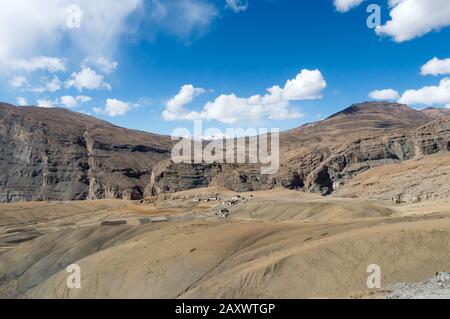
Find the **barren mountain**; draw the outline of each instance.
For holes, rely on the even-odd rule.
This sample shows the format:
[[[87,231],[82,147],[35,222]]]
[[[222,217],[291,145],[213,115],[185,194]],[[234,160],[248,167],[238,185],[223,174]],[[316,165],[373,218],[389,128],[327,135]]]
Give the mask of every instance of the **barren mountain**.
[[[399,163],[385,165],[371,169],[355,177],[336,191],[334,194],[336,197],[357,198],[384,200],[392,201],[398,204],[409,203],[418,203],[423,201],[450,198],[450,152],[441,152],[443,153],[424,157],[420,157]]]
[[[283,187],[291,189],[302,189],[327,195],[333,193],[355,176],[372,168],[450,150],[450,116],[446,116],[446,110],[427,109],[419,112],[405,105],[381,102],[356,104],[322,121],[306,125],[280,134],[280,169],[277,175],[261,175],[259,165],[235,164],[174,164],[170,159],[172,142],[169,137],[124,129],[88,116],[62,109],[47,109],[31,107],[16,107],[0,103],[0,145],[0,201],[7,202],[38,200],[60,200],[113,198],[120,199],[140,199],[144,197],[202,187],[221,186],[236,191],[254,191]]]
[[[226,164],[202,165],[176,165],[169,161],[155,170],[147,190],[148,195],[177,191],[197,185],[208,185],[223,186],[236,191],[255,191],[283,187],[291,189],[302,189],[327,195],[333,192],[355,176],[372,168],[388,164],[397,163],[417,157],[450,150],[450,115],[436,119],[436,113],[430,116],[425,112],[415,110],[405,105],[393,103],[363,103],[354,105],[320,122],[304,125],[299,128],[280,134],[280,169],[277,175],[261,175],[259,165],[230,165]],[[194,177],[190,173],[195,172]]]
[[[168,137],[120,128],[92,117],[62,109],[50,109],[31,107],[18,107],[0,103],[0,202],[8,202],[38,200],[67,200],[112,198],[135,199],[142,198],[143,191],[150,178],[153,166],[161,160],[169,157],[172,143]]]
[[[254,298],[373,297],[386,295],[391,285],[401,282],[420,282],[440,271],[448,271],[450,227],[449,211],[450,116],[435,116],[399,104],[379,103],[363,103],[351,107],[325,120],[282,133],[280,137],[281,168],[278,174],[270,176],[260,175],[259,165],[203,164],[175,164],[170,160],[171,140],[167,137],[123,129],[87,116],[60,109],[20,108],[8,105],[0,105],[0,176],[2,201],[93,199],[114,198],[107,200],[0,204],[0,298]],[[382,268],[382,290],[367,289],[367,266],[375,263]],[[81,267],[82,289],[68,289],[66,267],[74,263]],[[140,199],[152,194],[141,203],[114,199]],[[235,191],[255,191],[236,196]]]
[[[450,109],[448,108],[435,108],[431,107],[420,111],[429,117],[437,119],[442,117],[445,116],[450,116]]]

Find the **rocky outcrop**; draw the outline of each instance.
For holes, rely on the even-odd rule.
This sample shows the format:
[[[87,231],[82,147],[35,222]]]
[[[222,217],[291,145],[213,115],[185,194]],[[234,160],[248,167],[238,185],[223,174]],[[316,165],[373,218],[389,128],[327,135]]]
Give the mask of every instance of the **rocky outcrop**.
[[[450,116],[436,116],[444,113],[436,111],[418,111],[397,103],[364,103],[355,105],[320,122],[305,125],[297,129],[280,134],[280,169],[276,175],[262,175],[260,166],[256,164],[175,164],[170,160],[172,143],[169,137],[124,129],[91,117],[61,109],[47,109],[0,104],[0,202],[43,200],[72,200],[113,198],[126,199],[139,199],[149,196],[211,186],[219,186],[239,192],[263,190],[279,187],[297,189],[329,195],[356,176],[373,168],[450,150]]]
[[[421,283],[413,283],[415,284],[403,283],[395,284],[390,286],[389,289],[390,293],[385,296],[385,299],[439,299],[446,300],[450,299],[450,274],[446,272],[436,273],[435,277],[434,277]]]
[[[146,189],[145,196],[153,196],[165,193],[171,193],[184,190],[214,186],[218,186],[239,192],[244,192],[262,190],[273,188],[276,184],[274,178],[267,175],[261,175],[259,167],[255,166],[252,170],[249,166],[243,165],[235,165],[215,163],[213,164],[176,164],[169,160],[156,167],[152,174],[150,182]]]
[[[450,135],[450,117],[446,117],[435,121],[404,133],[393,133],[383,136],[360,139],[354,142],[341,147],[323,161],[308,174],[305,183],[307,189],[314,192],[319,192],[325,195],[331,194],[347,181],[359,174],[372,168],[388,164],[396,163],[409,160],[415,157],[431,155],[441,152],[447,152],[449,149]]]
[[[276,175],[261,175],[259,165],[232,165],[226,164],[204,165],[181,165],[169,164],[156,173],[151,185],[152,195],[164,192],[171,192],[201,186],[222,186],[235,191],[253,191],[283,187],[291,189],[297,189],[329,195],[354,177],[374,167],[401,162],[417,157],[448,151],[450,143],[450,117],[435,119],[436,111],[431,118],[424,113],[400,104],[380,103],[367,103],[355,105],[321,122],[306,125],[298,129],[280,134],[280,149],[281,167]]]
[[[123,129],[91,117],[61,109],[48,109],[28,107],[17,107],[0,104],[0,202],[34,201],[39,200],[75,200],[113,198],[126,199],[142,199],[145,187],[149,181],[153,166],[163,159],[170,157],[170,139],[166,137]]]

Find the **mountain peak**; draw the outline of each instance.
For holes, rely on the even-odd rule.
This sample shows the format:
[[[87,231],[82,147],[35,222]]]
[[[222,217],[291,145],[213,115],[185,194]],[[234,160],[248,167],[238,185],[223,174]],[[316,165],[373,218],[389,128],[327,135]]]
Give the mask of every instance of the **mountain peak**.
[[[421,112],[431,118],[436,119],[450,115],[450,109],[446,108],[428,107],[430,108],[428,108],[421,110]]]
[[[372,113],[376,113],[389,111],[394,112],[403,111],[410,112],[414,112],[415,110],[404,104],[394,103],[389,102],[385,101],[379,102],[365,102],[354,104],[347,108],[329,117],[330,119],[337,117],[344,116],[356,113],[363,113],[367,114]]]

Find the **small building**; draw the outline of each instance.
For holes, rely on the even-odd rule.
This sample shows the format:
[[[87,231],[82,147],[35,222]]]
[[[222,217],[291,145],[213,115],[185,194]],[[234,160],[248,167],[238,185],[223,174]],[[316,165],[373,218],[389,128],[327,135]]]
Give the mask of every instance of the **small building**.
[[[238,201],[234,200],[230,201],[228,201],[224,202],[224,205],[227,206],[233,206],[238,204]]]
[[[224,218],[227,218],[229,215],[229,210],[225,208],[223,208],[219,209],[216,213],[216,216]]]

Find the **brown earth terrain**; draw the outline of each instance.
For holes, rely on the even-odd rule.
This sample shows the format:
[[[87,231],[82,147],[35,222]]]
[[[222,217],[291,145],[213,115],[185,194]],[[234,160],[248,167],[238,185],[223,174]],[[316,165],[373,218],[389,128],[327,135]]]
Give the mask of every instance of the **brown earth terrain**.
[[[450,116],[442,109],[427,109],[420,112],[405,105],[382,102],[356,104],[320,122],[304,125],[299,128],[280,134],[280,169],[276,175],[261,175],[260,165],[238,164],[175,164],[170,160],[173,143],[169,137],[124,129],[91,117],[61,109],[47,109],[31,107],[16,107],[0,103],[0,202],[47,200],[124,199],[135,200],[150,196],[212,186],[224,187],[237,192],[264,190],[282,187],[289,189],[300,189],[325,195],[331,194],[355,176],[374,167],[395,163],[450,150]]]
[[[148,183],[153,166],[161,160],[170,156],[171,142],[169,137],[124,129],[92,117],[62,109],[49,109],[33,107],[17,107],[0,103],[0,202],[10,202],[44,200],[71,200],[109,198],[137,199],[142,198],[145,187]]]
[[[423,280],[449,267],[450,204],[448,199],[417,204],[399,205],[389,202],[346,199],[331,199],[312,194],[286,190],[263,191],[243,194],[243,201],[230,209],[230,216],[226,218],[217,217],[215,213],[220,204],[212,202],[193,202],[191,198],[219,193],[223,201],[235,196],[227,190],[207,189],[201,193],[190,191],[162,198],[151,204],[112,200],[100,201],[3,205],[0,211],[0,260],[0,295],[4,298],[350,298],[378,297],[388,291],[386,287],[398,282],[415,282]],[[366,287],[367,267],[371,264],[379,264],[382,270],[382,290],[371,290]],[[64,268],[75,262],[82,269],[82,289],[68,289],[66,285],[67,273]]]
[[[364,103],[355,105],[325,120],[282,133],[280,137],[281,168],[276,175],[262,176],[257,165],[205,164],[174,164],[169,160],[172,141],[167,137],[123,129],[93,118],[67,111],[0,105],[0,200],[5,203],[0,205],[0,298],[375,298],[397,296],[396,284],[420,282],[450,269],[450,176],[450,116],[440,109],[415,110],[404,105],[385,103]],[[66,267],[74,263],[81,267],[81,289],[68,289]],[[367,267],[373,264],[381,266],[381,289],[369,289]]]

